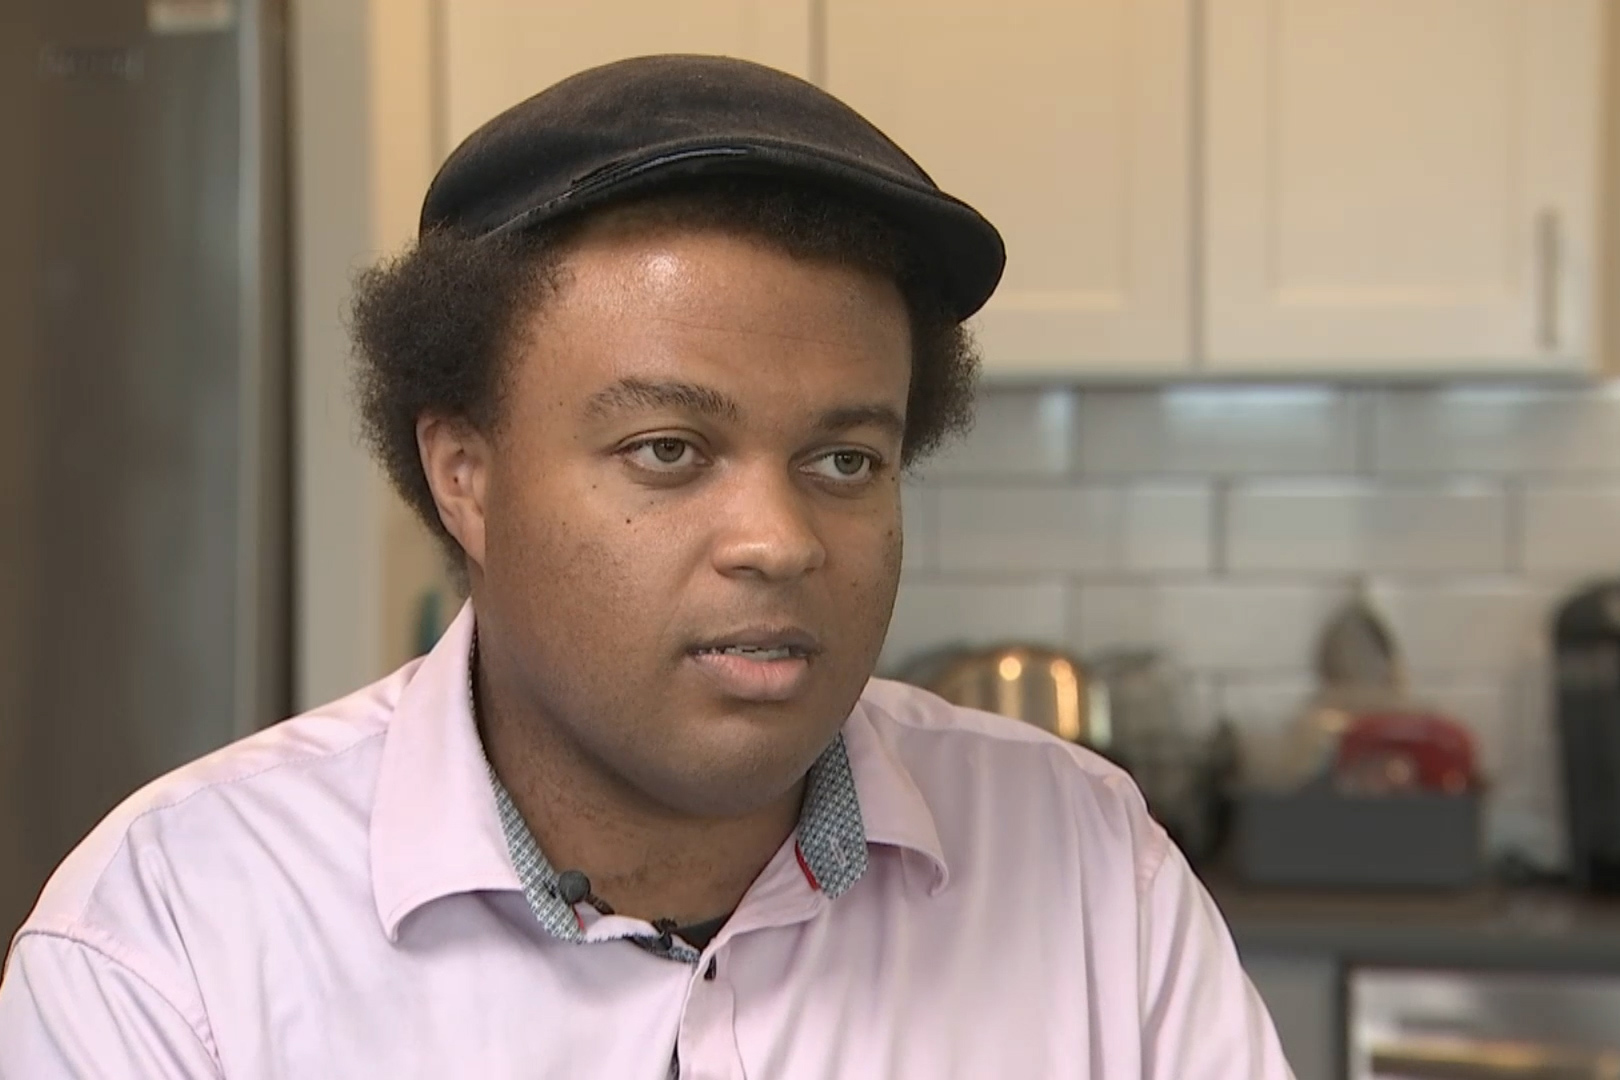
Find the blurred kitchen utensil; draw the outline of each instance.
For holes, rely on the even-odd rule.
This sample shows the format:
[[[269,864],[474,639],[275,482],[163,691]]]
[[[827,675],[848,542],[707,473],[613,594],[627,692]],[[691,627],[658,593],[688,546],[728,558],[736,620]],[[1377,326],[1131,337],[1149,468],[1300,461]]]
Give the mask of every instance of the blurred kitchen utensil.
[[[1090,706],[1091,683],[1079,660],[1062,652],[1034,644],[1007,644],[993,647],[930,653],[903,670],[901,679],[927,688],[956,705],[993,712],[1027,722],[1066,740],[1083,743],[1105,752],[1112,742],[1105,715],[1094,715]]]
[[[1352,597],[1333,613],[1324,627],[1318,642],[1315,670],[1322,685],[1341,692],[1359,691],[1392,694],[1399,693],[1405,681],[1400,653],[1393,633],[1375,608],[1366,579],[1357,578],[1352,584]]]
[[[957,705],[981,709],[1029,722],[1066,740],[1084,744],[1129,771],[1152,810],[1190,857],[1197,858],[1213,846],[1210,787],[1226,778],[1212,776],[1231,767],[1210,757],[1225,744],[1189,731],[1190,679],[1165,656],[1152,650],[1116,650],[1081,659],[1047,647],[1030,644],[1007,644],[988,648],[944,648],[917,657],[900,672],[901,680],[925,687]]]
[[[1360,714],[1400,708],[1405,698],[1404,669],[1397,640],[1372,603],[1366,581],[1358,578],[1352,584],[1350,598],[1330,615],[1319,637],[1316,653],[1317,689],[1290,727],[1281,754],[1270,755],[1266,772],[1249,776],[1255,786],[1277,790],[1295,789],[1330,772],[1341,740]]]
[[[1098,652],[1084,659],[1093,687],[1091,699],[1097,725],[1110,732],[1110,746],[1129,766],[1134,777],[1151,799],[1154,792],[1164,794],[1171,785],[1164,782],[1164,776],[1185,761],[1186,714],[1189,710],[1186,678],[1162,653],[1146,649],[1118,649]]]

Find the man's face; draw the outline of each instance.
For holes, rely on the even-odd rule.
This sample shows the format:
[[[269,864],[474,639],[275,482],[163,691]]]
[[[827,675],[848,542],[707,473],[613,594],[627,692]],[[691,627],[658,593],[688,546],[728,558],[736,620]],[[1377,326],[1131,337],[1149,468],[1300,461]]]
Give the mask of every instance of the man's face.
[[[910,371],[909,327],[904,301],[893,283],[862,271],[793,258],[762,242],[721,232],[650,228],[610,217],[581,236],[519,343],[486,465],[482,553],[475,552],[475,601],[486,636],[522,681],[523,707],[609,778],[663,808],[696,816],[734,815],[758,808],[790,791],[841,726],[875,665],[892,610],[901,559],[899,462]]]

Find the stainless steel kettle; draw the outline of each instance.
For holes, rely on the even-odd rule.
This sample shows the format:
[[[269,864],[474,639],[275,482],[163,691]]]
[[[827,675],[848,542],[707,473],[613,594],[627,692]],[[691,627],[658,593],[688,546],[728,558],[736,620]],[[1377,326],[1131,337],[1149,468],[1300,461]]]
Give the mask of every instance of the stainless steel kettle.
[[[1091,701],[1094,691],[1080,660],[1061,652],[1035,645],[1009,644],[990,648],[934,654],[913,665],[901,678],[931,690],[955,705],[993,712],[1030,723],[1066,740],[1083,743],[1102,751],[1112,742],[1106,725],[1107,709],[1095,710]]]

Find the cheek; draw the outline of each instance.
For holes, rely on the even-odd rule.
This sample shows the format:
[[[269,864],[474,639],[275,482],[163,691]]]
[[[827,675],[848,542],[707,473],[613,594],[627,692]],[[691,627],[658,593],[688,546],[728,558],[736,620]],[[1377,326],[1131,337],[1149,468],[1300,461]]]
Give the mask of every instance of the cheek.
[[[880,588],[889,586],[897,580],[901,569],[903,540],[900,527],[897,523],[884,528],[875,542],[870,572],[873,585]]]
[[[636,502],[606,498],[602,479],[560,470],[520,470],[507,467],[493,484],[487,517],[488,547],[486,582],[494,601],[522,608],[531,624],[567,624],[574,640],[613,639],[619,647],[628,646],[636,628],[656,619],[670,592],[671,560],[680,548],[679,530]]]
[[[572,596],[585,584],[618,581],[611,564],[616,560],[611,547],[600,543],[600,532],[592,529],[581,499],[562,488],[556,476],[541,469],[526,469],[509,458],[493,469],[485,516],[488,550],[486,573],[492,600],[529,607],[540,604],[555,612],[559,605],[572,606]]]
[[[841,593],[850,618],[873,621],[880,629],[886,626],[898,584],[902,561],[903,538],[897,513],[887,522],[870,524],[844,537],[841,546],[842,554]]]
[[[486,571],[496,592],[506,589],[515,580],[535,574],[548,574],[561,560],[562,552],[568,545],[570,524],[565,516],[546,511],[559,504],[553,499],[549,499],[520,473],[504,463],[492,469],[485,511],[488,555]]]

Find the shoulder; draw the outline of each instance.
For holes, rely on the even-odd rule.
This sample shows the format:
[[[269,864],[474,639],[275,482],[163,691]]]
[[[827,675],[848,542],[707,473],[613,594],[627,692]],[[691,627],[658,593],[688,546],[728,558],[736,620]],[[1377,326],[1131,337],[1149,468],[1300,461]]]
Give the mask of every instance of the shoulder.
[[[1167,834],[1151,817],[1139,789],[1126,771],[1088,748],[1058,738],[1025,722],[952,704],[924,689],[893,681],[873,679],[862,696],[863,713],[878,738],[923,793],[943,837],[959,830],[987,836],[1042,821],[1042,833],[1056,843],[1073,842],[1075,856],[1084,862],[1126,860],[1138,885],[1144,888],[1158,870],[1171,846]]]
[[[143,786],[106,815],[55,870],[18,936],[41,933],[90,941],[122,912],[140,909],[192,869],[236,861],[256,846],[274,844],[274,834],[300,835],[304,824],[343,823],[363,814],[375,777],[382,739],[395,704],[414,667],[415,663],[351,695],[266,728],[189,763]]]
[[[895,681],[871,679],[861,699],[875,727],[920,749],[931,744],[941,752],[972,753],[996,772],[1014,768],[1024,770],[1034,761],[1046,761],[1060,782],[1107,789],[1117,797],[1140,800],[1135,786],[1126,771],[1086,747],[1062,740],[1028,723],[984,711],[957,706],[924,689]]]

